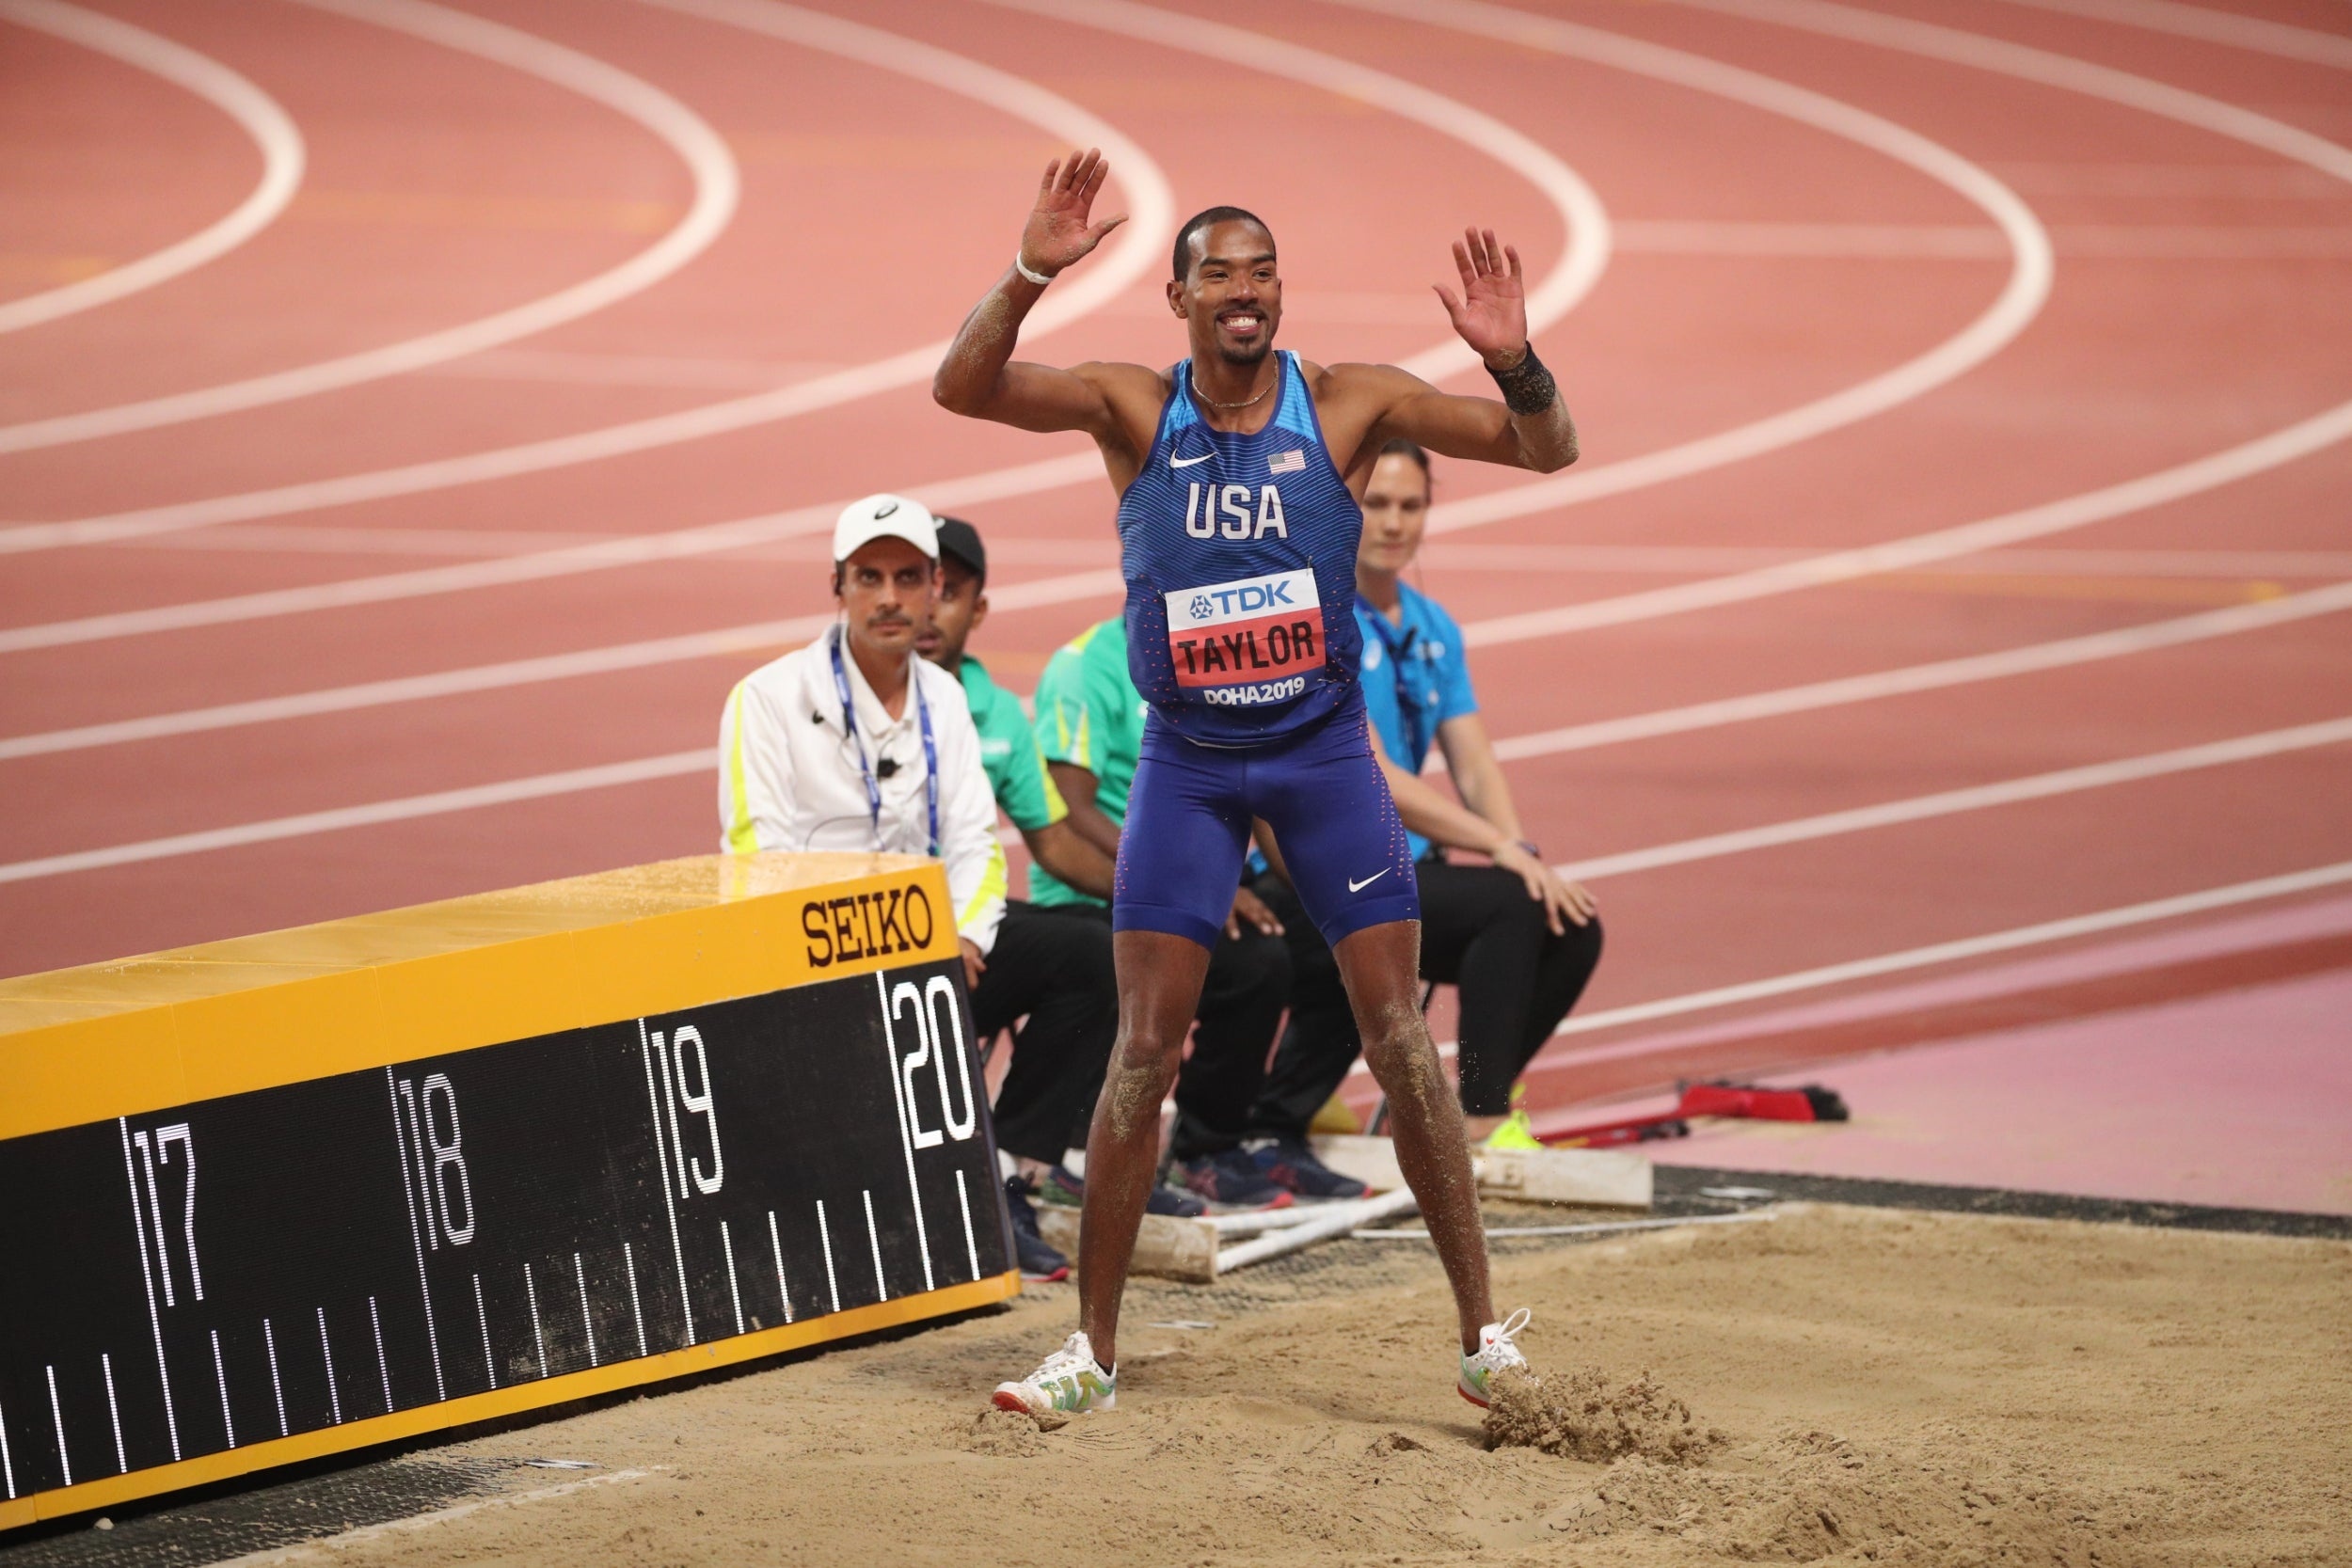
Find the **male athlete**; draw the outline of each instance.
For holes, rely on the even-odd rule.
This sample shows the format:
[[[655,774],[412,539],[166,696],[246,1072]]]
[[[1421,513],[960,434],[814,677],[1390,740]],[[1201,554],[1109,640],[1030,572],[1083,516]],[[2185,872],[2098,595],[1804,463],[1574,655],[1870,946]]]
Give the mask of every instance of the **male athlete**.
[[[1512,1341],[1526,1314],[1497,1323],[1461,1109],[1442,1076],[1417,1001],[1419,911],[1406,835],[1375,758],[1356,674],[1361,637],[1352,610],[1362,487],[1386,440],[1405,436],[1438,453],[1549,472],[1575,460],[1577,436],[1552,379],[1528,342],[1519,257],[1476,229],[1453,247],[1463,293],[1436,288],[1453,325],[1498,381],[1504,402],[1445,394],[1393,366],[1311,364],[1272,347],[1282,308],[1275,243],[1265,224],[1236,207],[1209,208],[1178,232],[1167,301],[1187,330],[1191,357],[1167,371],[1097,361],[1062,369],[1011,361],[1021,322],[1057,274],[1090,252],[1124,217],[1089,221],[1108,166],[1091,150],[1048,166],[1014,261],[963,324],[934,378],[934,398],[950,411],[1041,432],[1084,431],[1095,439],[1119,499],[1131,674],[1152,711],[1132,790],[1113,893],[1120,1032],[1089,1135],[1080,1251],[1080,1328],[1026,1379],[998,1386],[993,1402],[1010,1410],[1081,1412],[1115,1403],[1118,1309],[1158,1152],[1159,1119],[1216,940],[1231,909],[1253,817],[1272,829],[1302,904],[1332,948],[1357,1019],[1366,1061],[1390,1100],[1396,1155],[1445,1266],[1460,1315],[1459,1392],[1483,1406],[1493,1373],[1525,1362]]]

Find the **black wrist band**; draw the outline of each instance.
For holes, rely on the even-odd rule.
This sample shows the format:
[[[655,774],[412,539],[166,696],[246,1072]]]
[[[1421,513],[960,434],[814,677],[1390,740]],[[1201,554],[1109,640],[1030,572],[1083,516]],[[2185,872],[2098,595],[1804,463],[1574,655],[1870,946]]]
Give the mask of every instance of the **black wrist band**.
[[[1502,394],[1506,405],[1514,415],[1534,415],[1548,410],[1557,400],[1556,381],[1535,353],[1531,341],[1518,363],[1506,370],[1489,372]]]

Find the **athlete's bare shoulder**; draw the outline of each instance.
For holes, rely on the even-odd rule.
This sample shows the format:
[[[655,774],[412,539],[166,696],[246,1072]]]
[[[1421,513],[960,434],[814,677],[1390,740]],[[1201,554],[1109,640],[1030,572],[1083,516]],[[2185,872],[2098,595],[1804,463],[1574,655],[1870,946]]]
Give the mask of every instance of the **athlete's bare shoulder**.
[[[1297,364],[1311,397],[1336,467],[1345,475],[1364,465],[1360,460],[1370,434],[1402,403],[1432,388],[1418,377],[1392,365],[1351,361],[1323,367],[1302,359]]]
[[[1100,401],[1101,420],[1088,432],[1095,438],[1114,489],[1121,491],[1133,481],[1151,450],[1172,383],[1167,373],[1129,362],[1091,361],[1071,366],[1068,373],[1091,388]]]
[[[1096,388],[1116,411],[1121,415],[1149,409],[1142,427],[1148,447],[1150,435],[1156,427],[1159,414],[1174,387],[1168,372],[1128,362],[1090,361],[1070,366],[1070,372]]]

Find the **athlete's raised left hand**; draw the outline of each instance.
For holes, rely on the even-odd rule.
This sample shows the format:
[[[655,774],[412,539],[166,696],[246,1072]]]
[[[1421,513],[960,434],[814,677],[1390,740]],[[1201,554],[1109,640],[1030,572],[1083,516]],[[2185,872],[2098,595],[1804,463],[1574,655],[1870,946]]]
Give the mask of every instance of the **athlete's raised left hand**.
[[[1024,230],[1019,252],[1022,264],[1050,277],[1091,252],[1110,232],[1127,220],[1123,213],[1089,224],[1090,208],[1108,175],[1108,162],[1099,150],[1090,149],[1050,163],[1041,178],[1039,194]]]
[[[1483,358],[1490,371],[1507,370],[1523,356],[1528,341],[1523,270],[1516,248],[1501,244],[1493,231],[1471,228],[1452,246],[1463,291],[1459,298],[1443,284],[1433,285],[1455,330]]]

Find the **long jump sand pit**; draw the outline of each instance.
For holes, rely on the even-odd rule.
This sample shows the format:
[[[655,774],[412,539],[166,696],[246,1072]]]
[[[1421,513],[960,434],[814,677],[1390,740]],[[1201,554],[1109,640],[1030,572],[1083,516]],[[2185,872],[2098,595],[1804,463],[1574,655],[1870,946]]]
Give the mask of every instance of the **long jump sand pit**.
[[[1792,1204],[1764,1222],[1655,1232],[1589,1244],[1503,1243],[1497,1263],[1500,1300],[1536,1312],[1523,1343],[1540,1367],[1580,1384],[1597,1414],[1573,1422],[1597,1458],[1488,1444],[1476,1411],[1453,1394],[1445,1289],[1424,1243],[1345,1242],[1209,1289],[1138,1282],[1123,1348],[1120,1409],[1051,1431],[981,1407],[993,1381],[1022,1371],[1073,1324],[1074,1292],[1051,1287],[986,1317],[482,1440],[482,1451],[532,1451],[594,1462],[603,1482],[309,1548],[302,1554],[351,1564],[479,1561],[580,1568],[652,1563],[1221,1564],[1532,1562],[1579,1564],[1821,1563],[2192,1565],[2352,1563],[2352,1244],[2339,1242]]]

